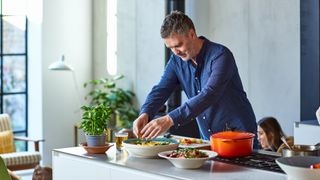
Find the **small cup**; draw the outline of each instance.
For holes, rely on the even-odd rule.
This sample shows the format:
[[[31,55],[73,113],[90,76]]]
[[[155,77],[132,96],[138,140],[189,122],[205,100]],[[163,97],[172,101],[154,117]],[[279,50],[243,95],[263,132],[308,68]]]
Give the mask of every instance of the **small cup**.
[[[123,147],[122,143],[123,141],[128,139],[128,133],[126,132],[116,132],[115,135],[116,149],[120,151],[121,151]]]

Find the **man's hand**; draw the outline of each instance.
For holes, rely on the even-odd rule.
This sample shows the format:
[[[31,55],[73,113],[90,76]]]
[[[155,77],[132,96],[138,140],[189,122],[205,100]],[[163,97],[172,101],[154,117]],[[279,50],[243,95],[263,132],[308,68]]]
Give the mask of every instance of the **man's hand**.
[[[144,113],[140,115],[133,123],[133,132],[137,138],[141,138],[141,131],[145,126],[148,122],[148,118],[149,118],[148,114]]]
[[[167,131],[172,125],[173,127],[173,121],[170,116],[166,115],[159,118],[155,119],[151,121],[147,124],[144,127],[141,131],[142,137],[143,138],[148,138],[146,139],[155,138],[160,134]]]

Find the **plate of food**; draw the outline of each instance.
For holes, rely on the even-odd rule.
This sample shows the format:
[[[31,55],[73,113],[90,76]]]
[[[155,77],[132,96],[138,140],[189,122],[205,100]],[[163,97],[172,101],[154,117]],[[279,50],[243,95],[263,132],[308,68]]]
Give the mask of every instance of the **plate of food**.
[[[197,148],[210,149],[210,141],[194,138],[189,138],[177,136],[173,136],[173,138],[177,140],[179,143],[179,148]]]
[[[205,150],[201,150],[193,148],[181,148],[183,149],[179,149],[172,151],[159,152],[158,156],[166,159],[170,161],[175,167],[180,168],[187,169],[191,169],[200,168],[205,162],[206,161],[211,159],[217,156],[217,153],[213,151]]]
[[[123,144],[124,148],[128,151],[131,156],[137,157],[148,158],[157,157],[158,153],[163,151],[174,150],[178,148],[179,144],[177,140],[173,139],[164,138],[146,139],[141,139],[136,138],[132,139],[124,140]]]

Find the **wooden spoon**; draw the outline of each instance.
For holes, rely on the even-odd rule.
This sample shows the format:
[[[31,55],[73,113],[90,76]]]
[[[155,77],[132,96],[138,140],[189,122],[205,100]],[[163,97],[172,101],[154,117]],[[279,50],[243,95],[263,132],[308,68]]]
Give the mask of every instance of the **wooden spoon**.
[[[291,146],[288,144],[284,136],[282,136],[281,139],[283,142],[288,148],[288,149],[292,150]]]

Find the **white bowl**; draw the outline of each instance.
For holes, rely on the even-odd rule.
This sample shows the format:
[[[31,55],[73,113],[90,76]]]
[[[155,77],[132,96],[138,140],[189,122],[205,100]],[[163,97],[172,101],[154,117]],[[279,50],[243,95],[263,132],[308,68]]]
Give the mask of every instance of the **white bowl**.
[[[203,165],[205,161],[213,158],[217,156],[217,153],[213,151],[205,150],[199,150],[202,152],[207,154],[209,156],[205,158],[176,158],[168,157],[169,154],[173,152],[172,151],[168,151],[162,152],[158,154],[159,156],[168,160],[176,167],[179,168],[188,169],[192,169],[199,168]]]
[[[163,151],[174,150],[178,148],[179,144],[176,140],[172,139],[164,138],[156,138],[151,141],[170,142],[171,144],[166,145],[148,146],[143,146],[134,144],[132,143],[136,141],[141,139],[129,139],[123,142],[123,147],[124,145],[125,150],[127,150],[131,156],[137,157],[148,158],[157,157],[158,153]]]
[[[294,179],[300,180],[302,179],[315,180],[319,180],[320,178],[320,169],[312,169],[311,170],[310,165],[320,163],[320,157],[316,156],[295,156],[291,157],[285,157],[276,159],[277,164],[278,164],[283,171],[287,174],[289,178]]]

